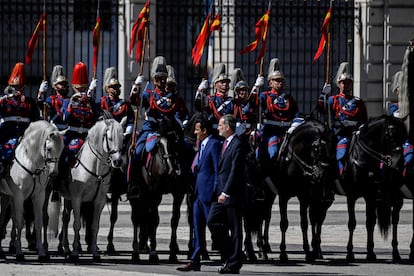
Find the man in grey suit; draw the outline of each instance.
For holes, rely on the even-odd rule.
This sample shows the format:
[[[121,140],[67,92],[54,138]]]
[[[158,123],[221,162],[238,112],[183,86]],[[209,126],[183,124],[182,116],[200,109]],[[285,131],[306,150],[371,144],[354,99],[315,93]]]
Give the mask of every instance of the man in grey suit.
[[[219,121],[218,128],[219,135],[224,138],[219,165],[218,184],[215,190],[216,201],[212,204],[207,222],[209,228],[213,235],[217,240],[213,241],[218,245],[224,264],[218,271],[221,274],[238,274],[242,266],[243,257],[242,248],[243,233],[242,230],[242,210],[245,194],[245,184],[243,170],[244,172],[245,153],[242,142],[236,134],[236,120],[232,115],[228,114],[223,116]]]
[[[221,144],[219,140],[212,135],[212,123],[206,118],[201,118],[196,121],[194,134],[195,133],[199,142],[200,142],[199,151],[196,155],[193,164],[193,171],[196,178],[195,189],[195,201],[193,207],[194,241],[193,239],[194,250],[189,263],[182,267],[176,269],[180,271],[199,271],[201,266],[200,259],[200,254],[207,251],[206,248],[206,225],[211,205],[214,199],[214,194],[218,181],[218,164],[220,156]]]

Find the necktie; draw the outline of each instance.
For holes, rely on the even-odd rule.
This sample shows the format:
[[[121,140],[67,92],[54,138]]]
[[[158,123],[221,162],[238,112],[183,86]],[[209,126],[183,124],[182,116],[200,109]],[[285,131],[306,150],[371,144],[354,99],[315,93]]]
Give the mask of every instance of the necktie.
[[[225,140],[223,144],[221,152],[221,155],[222,157],[227,147],[227,140]]]

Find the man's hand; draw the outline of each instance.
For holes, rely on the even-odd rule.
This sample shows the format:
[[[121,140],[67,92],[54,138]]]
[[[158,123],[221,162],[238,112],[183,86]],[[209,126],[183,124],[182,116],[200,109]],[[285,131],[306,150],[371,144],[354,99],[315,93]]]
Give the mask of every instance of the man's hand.
[[[321,92],[319,97],[321,98],[325,98],[327,96],[331,93],[331,84],[327,83],[326,82]]]
[[[45,80],[43,80],[39,88],[37,98],[39,101],[43,101],[44,100],[44,96],[46,93],[48,89],[48,82]]]

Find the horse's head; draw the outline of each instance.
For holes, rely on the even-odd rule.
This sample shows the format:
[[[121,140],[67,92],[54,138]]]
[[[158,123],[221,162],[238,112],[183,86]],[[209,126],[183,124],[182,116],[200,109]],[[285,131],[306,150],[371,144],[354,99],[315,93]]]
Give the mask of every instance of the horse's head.
[[[117,168],[121,167],[122,163],[122,158],[123,158],[122,154],[123,138],[123,129],[120,123],[113,119],[104,120],[106,126],[105,128],[103,140],[103,150],[108,154],[110,163],[112,167]]]
[[[403,151],[402,146],[408,137],[407,130],[402,120],[393,116],[384,115],[378,118],[371,119],[368,123],[361,128],[357,143],[366,156],[391,168],[397,168],[401,163],[403,159]]]
[[[159,126],[158,153],[161,157],[168,175],[181,174],[181,171],[179,159],[179,152],[183,145],[179,145],[182,140],[178,132],[176,123],[173,118],[167,117],[169,116],[164,116],[159,122]]]
[[[45,161],[45,163],[49,172],[50,176],[56,176],[58,173],[58,167],[59,159],[64,148],[63,137],[62,135],[59,131],[55,130],[50,132],[46,135],[43,147],[43,151],[40,153],[42,154]]]

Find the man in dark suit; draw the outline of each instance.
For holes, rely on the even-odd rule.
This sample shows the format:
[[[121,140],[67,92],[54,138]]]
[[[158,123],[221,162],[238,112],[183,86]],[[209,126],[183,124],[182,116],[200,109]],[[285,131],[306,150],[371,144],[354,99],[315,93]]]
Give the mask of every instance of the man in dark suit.
[[[242,227],[242,210],[245,192],[244,170],[245,154],[241,141],[235,132],[236,128],[236,120],[232,115],[228,114],[223,116],[219,121],[218,128],[219,135],[224,138],[219,165],[218,184],[215,191],[216,201],[212,204],[207,222],[209,228],[213,235],[217,240],[213,241],[218,245],[224,264],[218,271],[221,274],[238,274],[242,266],[243,255],[242,250],[242,242],[243,238]]]
[[[196,178],[195,189],[195,201],[193,207],[194,241],[193,239],[194,250],[189,263],[182,267],[176,269],[180,271],[199,271],[201,266],[200,261],[200,255],[202,252],[206,252],[206,224],[211,205],[214,199],[214,194],[218,181],[218,164],[220,156],[221,144],[219,140],[211,135],[212,131],[213,131],[211,122],[206,118],[200,118],[195,125],[195,133],[200,144],[199,151],[196,155],[193,164],[193,171]]]

